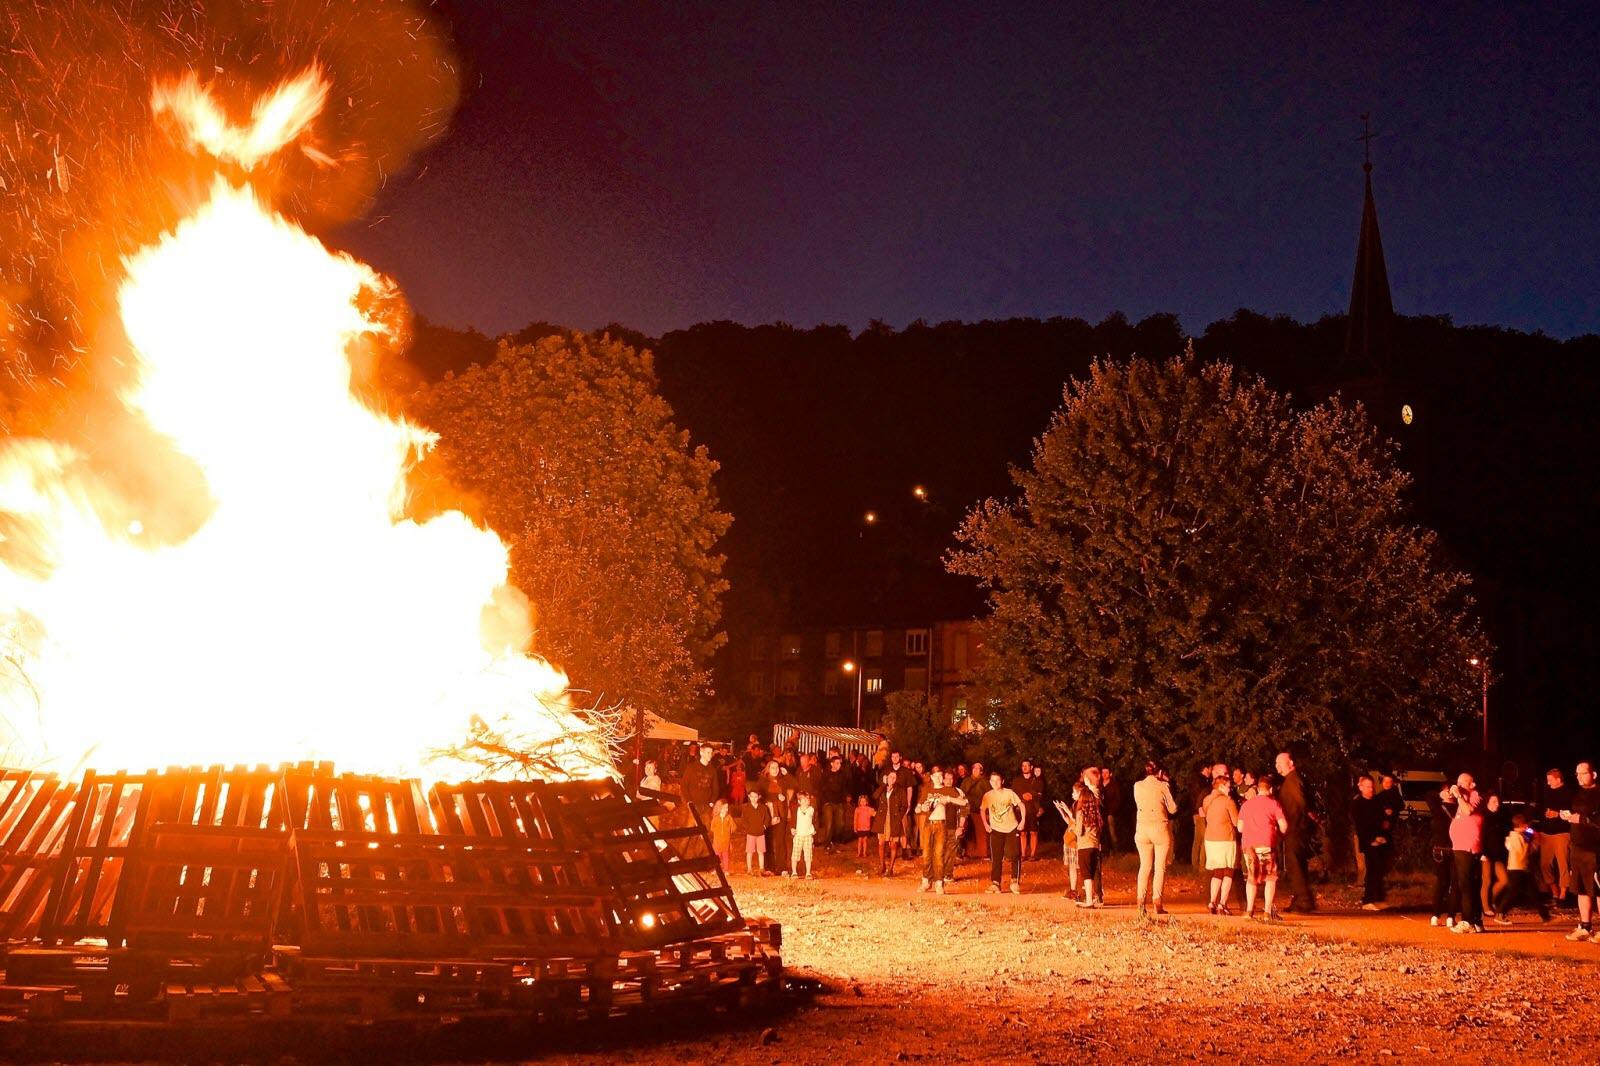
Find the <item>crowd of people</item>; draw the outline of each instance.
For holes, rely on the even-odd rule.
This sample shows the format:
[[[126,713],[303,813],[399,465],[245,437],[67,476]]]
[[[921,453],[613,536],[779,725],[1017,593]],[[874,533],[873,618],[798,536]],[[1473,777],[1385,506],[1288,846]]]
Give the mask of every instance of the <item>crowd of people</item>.
[[[693,809],[707,827],[723,868],[764,876],[815,878],[815,851],[849,846],[882,877],[893,878],[905,867],[920,875],[918,890],[944,894],[961,859],[988,860],[988,892],[1022,893],[1024,865],[1038,859],[1041,832],[1060,832],[1069,896],[1084,909],[1104,906],[1106,853],[1131,846],[1140,859],[1132,891],[1139,914],[1165,914],[1166,871],[1192,818],[1190,862],[1205,875],[1208,912],[1227,917],[1242,898],[1242,916],[1277,922],[1282,912],[1312,912],[1318,905],[1308,866],[1322,829],[1292,752],[1279,752],[1269,773],[1210,762],[1179,792],[1164,768],[1152,761],[1129,789],[1106,767],[1086,767],[1055,791],[1039,765],[1023,759],[1014,775],[972,764],[924,765],[881,743],[876,752],[768,750],[753,735],[742,754],[704,744],[681,766],[672,799]],[[1464,773],[1428,795],[1434,882],[1431,924],[1460,933],[1482,932],[1486,918],[1506,925],[1519,907],[1550,920],[1569,895],[1575,895],[1578,923],[1568,939],[1593,939],[1600,840],[1600,786],[1590,763],[1578,763],[1571,786],[1552,768],[1538,797],[1510,802]],[[1405,804],[1392,774],[1359,776],[1348,809],[1364,909],[1383,907]],[[652,762],[640,783],[646,794],[668,795]],[[1280,910],[1280,881],[1288,898]]]

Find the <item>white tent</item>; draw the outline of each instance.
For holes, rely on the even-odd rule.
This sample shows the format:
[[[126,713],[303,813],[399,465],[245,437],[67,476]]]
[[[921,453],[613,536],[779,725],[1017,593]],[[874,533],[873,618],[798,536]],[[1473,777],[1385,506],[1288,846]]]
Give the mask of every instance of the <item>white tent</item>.
[[[645,739],[674,742],[692,742],[699,739],[699,732],[694,728],[670,721],[648,710],[645,713]],[[632,725],[631,714],[624,717],[625,726],[631,732]]]

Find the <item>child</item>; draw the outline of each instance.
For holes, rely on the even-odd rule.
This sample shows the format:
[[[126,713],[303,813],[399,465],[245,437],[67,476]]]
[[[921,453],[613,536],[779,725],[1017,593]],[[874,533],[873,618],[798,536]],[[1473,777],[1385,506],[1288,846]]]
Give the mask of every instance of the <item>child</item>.
[[[1073,809],[1080,797],[1081,784],[1074,784],[1072,791],[1072,805],[1064,804],[1057,800],[1056,805],[1064,820],[1063,851],[1063,862],[1068,878],[1068,889],[1064,894],[1064,898],[1072,899],[1076,897],[1079,880],[1079,867],[1077,849],[1078,836],[1074,827],[1075,818]]]
[[[1519,812],[1512,815],[1512,827],[1505,840],[1507,859],[1507,882],[1494,902],[1497,914],[1494,920],[1498,925],[1511,925],[1511,911],[1517,902],[1526,902],[1530,894],[1535,900],[1541,921],[1550,922],[1549,897],[1543,892],[1536,892],[1529,864],[1531,830],[1528,826],[1526,816]]]
[[[728,801],[719,798],[714,807],[710,827],[713,850],[717,857],[724,874],[731,872],[731,855],[732,843],[737,826]]]
[[[766,852],[766,834],[770,824],[770,813],[759,792],[752,791],[747,793],[748,803],[741,808],[738,821],[740,829],[744,832],[746,840],[745,852],[747,873],[760,874]]]
[[[854,814],[854,827],[856,838],[858,858],[867,858],[869,854],[868,842],[871,838],[876,810],[870,805],[869,796],[860,795]]]
[[[803,858],[806,870],[805,879],[814,879],[814,842],[816,827],[816,809],[810,794],[802,792],[798,796],[794,816],[793,839],[791,851],[791,875],[797,878],[801,876],[800,867]]]
[[[1097,767],[1084,768],[1080,779],[1073,814],[1072,829],[1076,838],[1077,859],[1075,872],[1082,877],[1084,899],[1077,902],[1078,906],[1089,908],[1100,907],[1103,902],[1103,883],[1101,875],[1101,861],[1100,836],[1103,826],[1103,813],[1101,805],[1099,771]]]

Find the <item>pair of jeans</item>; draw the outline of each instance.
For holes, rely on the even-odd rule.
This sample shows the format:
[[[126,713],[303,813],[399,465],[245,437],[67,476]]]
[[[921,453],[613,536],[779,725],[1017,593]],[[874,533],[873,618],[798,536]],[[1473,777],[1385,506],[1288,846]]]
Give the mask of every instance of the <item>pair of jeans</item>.
[[[1000,884],[1004,860],[1010,860],[1013,882],[1019,883],[1021,879],[1021,856],[1020,833],[1016,831],[1006,832],[991,829],[988,835],[988,842],[991,859],[991,883]]]
[[[1479,894],[1480,855],[1472,852],[1452,850],[1456,895],[1462,921],[1474,926],[1480,926],[1482,922]]]
[[[1542,917],[1548,917],[1550,911],[1548,894],[1538,890],[1531,870],[1508,870],[1506,884],[1494,902],[1496,910],[1502,917],[1509,918],[1517,904],[1534,907]]]
[[[1454,868],[1451,850],[1447,847],[1434,844],[1431,855],[1434,883],[1432,903],[1432,915],[1441,916],[1448,914],[1452,894],[1454,875]]]
[[[925,822],[924,834],[925,838],[924,877],[931,882],[939,882],[948,878],[949,868],[947,861],[949,853],[947,849],[948,839],[948,823],[944,821],[930,821]]]
[[[1165,873],[1172,847],[1172,836],[1167,824],[1155,825],[1140,824],[1136,826],[1134,842],[1140,859],[1136,900],[1141,904],[1152,898],[1159,901],[1162,897]]]
[[[831,846],[837,842],[841,830],[846,825],[844,806],[842,802],[837,803],[831,802],[822,805],[818,839],[826,846]]]
[[[1384,881],[1390,864],[1391,846],[1386,845],[1369,845],[1359,850],[1364,858],[1364,886],[1362,903],[1379,903],[1385,900],[1386,892]]]

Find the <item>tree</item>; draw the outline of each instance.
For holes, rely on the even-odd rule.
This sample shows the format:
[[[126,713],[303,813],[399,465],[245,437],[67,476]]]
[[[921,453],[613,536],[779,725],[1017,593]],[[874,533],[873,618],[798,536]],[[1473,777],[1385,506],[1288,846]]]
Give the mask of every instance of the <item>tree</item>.
[[[1296,414],[1284,397],[1222,363],[1200,367],[1191,354],[1168,361],[1102,361],[1064,390],[1064,404],[1035,445],[1031,469],[1013,471],[1017,499],[984,502],[967,515],[949,568],[980,579],[991,604],[985,683],[1002,700],[1001,725],[1022,749],[1069,766],[1106,760],[1126,767],[1153,755],[1186,765],[1220,756],[1266,766],[1274,749],[1300,741],[1306,770],[1323,779],[1361,759],[1436,753],[1473,702],[1474,677],[1467,659],[1486,650],[1463,573],[1443,564],[1435,535],[1411,523],[1405,496],[1409,481],[1361,410],[1333,402]]]
[[[627,703],[670,714],[689,708],[708,688],[707,660],[725,638],[719,629],[723,561],[717,547],[732,518],[720,510],[712,481],[718,465],[675,424],[672,410],[660,395],[651,354],[609,338],[573,333],[518,346],[502,343],[493,360],[424,386],[411,396],[411,415],[442,438],[427,462],[420,506],[461,504],[438,489],[444,484],[471,494],[467,506],[498,532],[511,548],[512,583],[532,600],[536,621],[535,650],[566,670],[574,686],[602,704]]]
[[[892,747],[909,759],[934,764],[951,765],[961,757],[961,746],[948,718],[938,706],[930,703],[922,691],[904,690],[890,693],[885,699],[885,715],[880,729],[889,739]]]

